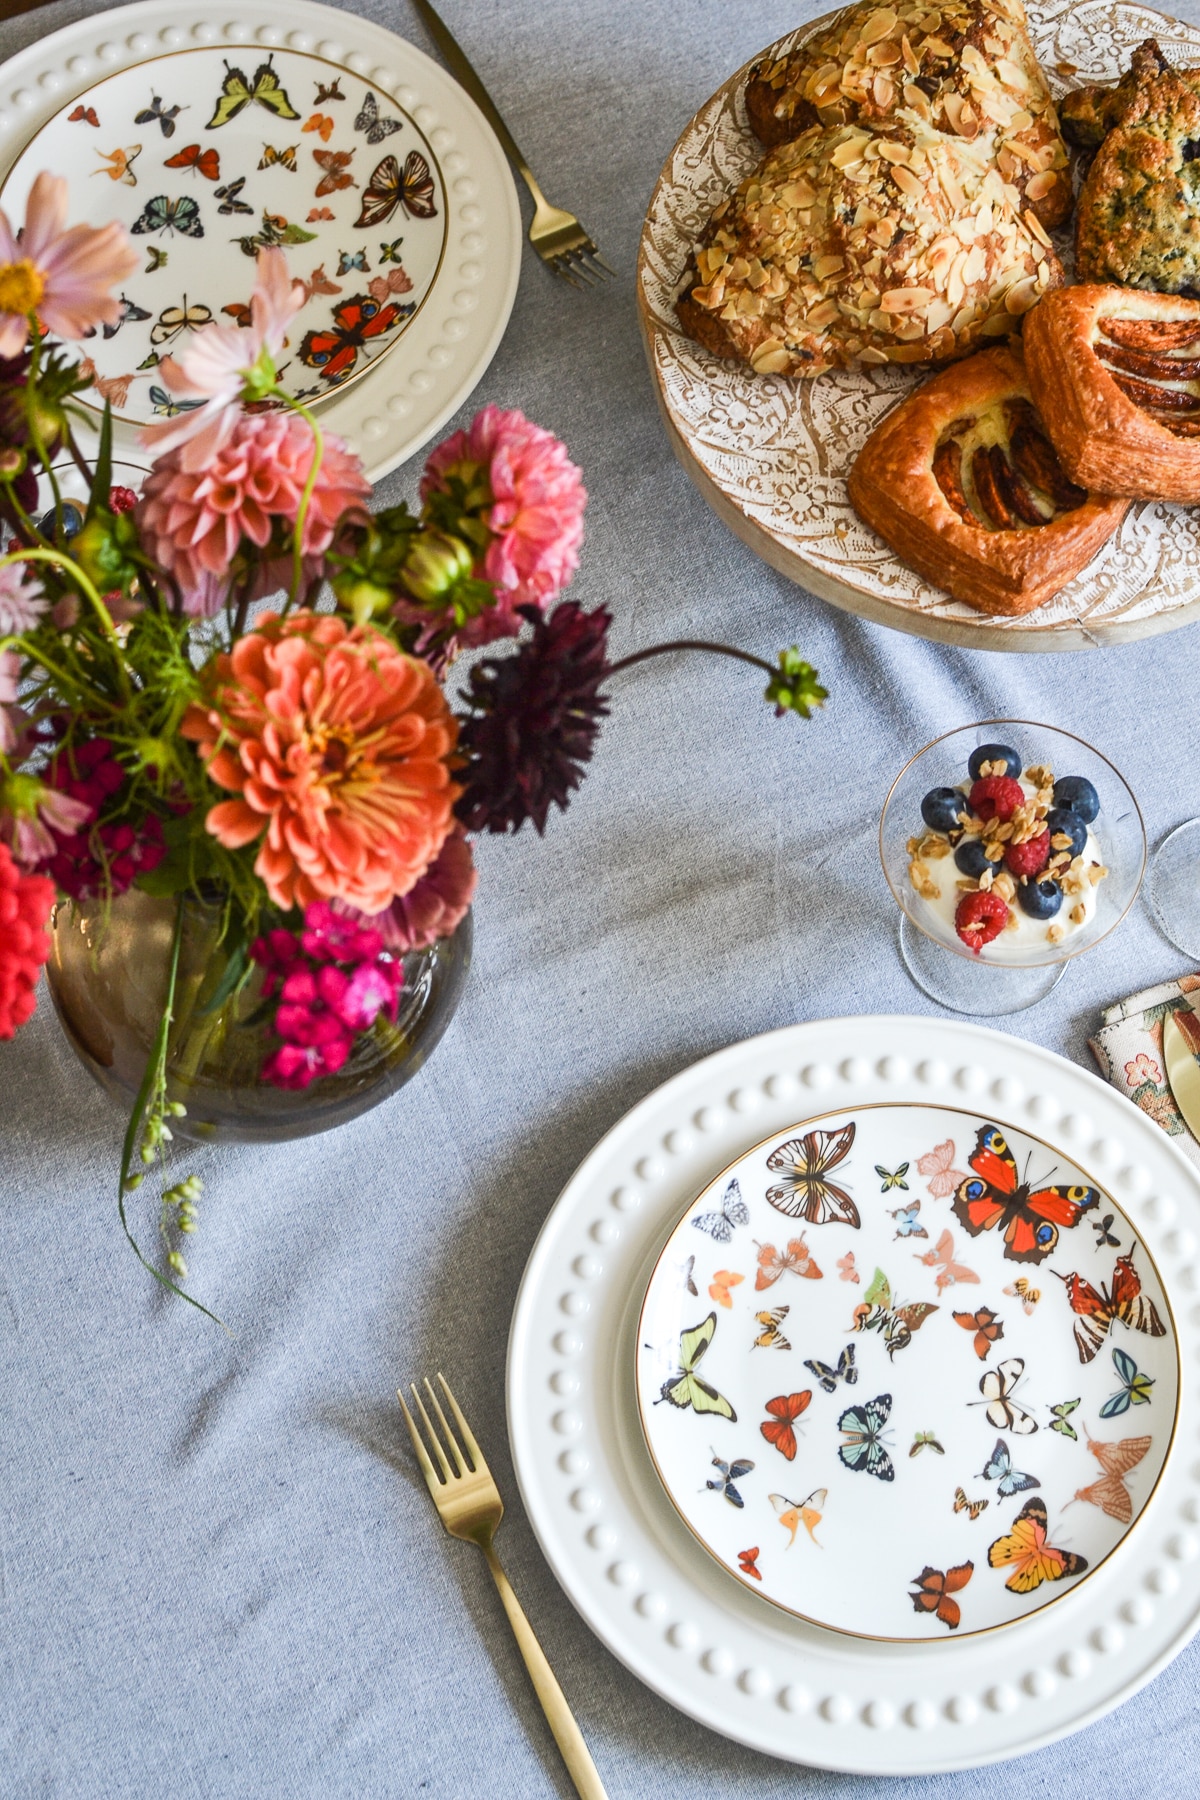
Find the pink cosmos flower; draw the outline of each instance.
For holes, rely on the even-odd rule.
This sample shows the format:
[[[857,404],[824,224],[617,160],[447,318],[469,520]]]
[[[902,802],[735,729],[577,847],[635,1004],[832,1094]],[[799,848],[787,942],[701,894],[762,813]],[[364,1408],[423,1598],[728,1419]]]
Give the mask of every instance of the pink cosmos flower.
[[[519,632],[522,624],[515,610],[522,605],[547,606],[570,581],[578,565],[586,495],[579,468],[570,461],[564,443],[517,411],[503,411],[490,404],[478,413],[467,430],[455,433],[430,454],[420,490],[423,503],[448,490],[451,478],[459,477],[469,492],[482,481],[491,494],[480,515],[494,536],[475,572],[498,588],[497,602],[456,634],[460,646],[476,645]]]
[[[35,314],[45,328],[61,338],[80,339],[93,326],[116,323],[122,309],[109,290],[134,272],[141,260],[122,226],[112,223],[98,229],[85,224],[66,229],[68,183],[43,171],[36,177],[27,199],[24,227],[15,233],[7,216],[0,210],[0,358],[16,358],[27,342],[30,314]]]
[[[10,563],[0,566],[0,636],[15,636],[34,629],[43,613],[47,610],[48,602],[39,582],[27,577],[20,563]]]
[[[32,869],[54,857],[60,849],[59,836],[67,837],[78,833],[93,818],[93,809],[85,803],[42,783],[34,776],[17,774],[0,786],[0,836],[11,848],[14,858],[22,867]]]
[[[16,750],[25,722],[25,716],[16,703],[18,695],[20,668],[20,657],[16,651],[9,650],[0,652],[0,752],[10,754]]]
[[[283,251],[275,246],[258,252],[256,283],[250,299],[250,327],[207,325],[194,333],[180,358],[164,357],[157,372],[170,392],[189,398],[203,398],[204,405],[142,429],[141,443],[158,453],[180,448],[180,466],[191,474],[203,469],[232,434],[243,398],[261,398],[260,388],[274,381],[274,367],[290,323],[306,302],[304,284],[291,281]],[[269,370],[263,363],[264,352],[270,363]]]
[[[168,451],[157,460],[146,482],[137,515],[144,546],[180,584],[186,613],[209,617],[219,608],[229,585],[231,564],[243,543],[262,550],[269,545],[276,522],[293,525],[312,463],[314,443],[309,424],[293,412],[238,414],[228,435],[203,468],[193,469],[186,462],[192,443]],[[363,507],[371,492],[358,459],[338,436],[325,436],[324,455],[306,515],[303,537],[306,580],[315,577],[343,513]],[[256,592],[264,595],[287,583],[291,559],[278,553],[264,563]]]

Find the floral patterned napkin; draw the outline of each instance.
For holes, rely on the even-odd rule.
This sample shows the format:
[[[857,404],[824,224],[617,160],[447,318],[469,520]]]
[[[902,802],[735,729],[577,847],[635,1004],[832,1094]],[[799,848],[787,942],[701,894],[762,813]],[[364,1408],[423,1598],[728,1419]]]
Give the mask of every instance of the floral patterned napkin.
[[[1200,1168],[1200,1144],[1183,1120],[1168,1085],[1163,1050],[1163,1027],[1165,1018],[1174,1012],[1188,1014],[1186,1036],[1191,1043],[1200,1024],[1192,1009],[1200,1010],[1200,989],[1200,974],[1192,974],[1149,988],[1107,1008],[1103,1013],[1101,1028],[1089,1042],[1104,1077],[1156,1121],[1170,1135],[1178,1139],[1180,1149]]]

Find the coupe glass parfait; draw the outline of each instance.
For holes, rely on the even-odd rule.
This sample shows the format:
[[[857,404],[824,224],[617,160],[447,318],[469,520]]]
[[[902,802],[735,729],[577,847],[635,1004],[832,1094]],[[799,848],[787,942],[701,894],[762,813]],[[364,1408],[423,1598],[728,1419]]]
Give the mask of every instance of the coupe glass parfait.
[[[899,933],[901,956],[914,982],[931,998],[951,1010],[988,1017],[1018,1011],[1039,1002],[1055,987],[1072,959],[1095,945],[1122,921],[1137,895],[1145,869],[1146,843],[1141,811],[1128,784],[1107,757],[1073,734],[1037,722],[1001,718],[960,727],[935,740],[910,759],[893,783],[882,810],[879,838],[884,873],[902,914]]]

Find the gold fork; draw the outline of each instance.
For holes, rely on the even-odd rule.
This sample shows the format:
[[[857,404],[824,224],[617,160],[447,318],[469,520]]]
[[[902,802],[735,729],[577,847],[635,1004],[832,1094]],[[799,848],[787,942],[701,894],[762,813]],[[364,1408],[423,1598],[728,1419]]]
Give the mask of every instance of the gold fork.
[[[581,1800],[607,1800],[606,1792],[568,1704],[495,1552],[493,1537],[503,1515],[502,1499],[477,1443],[442,1373],[437,1376],[457,1425],[466,1454],[465,1458],[427,1377],[423,1385],[443,1431],[440,1437],[415,1383],[410,1388],[441,1471],[440,1478],[401,1391],[396,1391],[415,1451],[444,1528],[452,1536],[473,1542],[483,1551],[544,1712]],[[455,1462],[452,1470],[446,1447]]]
[[[595,242],[574,215],[548,203],[521,152],[470,61],[429,0],[413,0],[417,10],[459,82],[480,107],[533,197],[535,208],[528,239],[540,258],[556,273],[578,288],[616,274],[599,253]]]

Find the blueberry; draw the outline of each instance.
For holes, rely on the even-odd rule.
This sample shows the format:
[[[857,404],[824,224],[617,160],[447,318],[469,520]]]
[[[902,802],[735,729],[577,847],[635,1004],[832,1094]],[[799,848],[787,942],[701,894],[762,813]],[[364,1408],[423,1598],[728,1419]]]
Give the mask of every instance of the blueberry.
[[[1051,844],[1053,850],[1055,837],[1060,834],[1070,838],[1070,855],[1074,857],[1081,854],[1087,841],[1088,829],[1087,823],[1071,808],[1055,807],[1047,813],[1046,826],[1051,835]]]
[[[979,838],[967,837],[962,840],[955,851],[954,859],[957,867],[964,875],[977,880],[987,868],[1000,865],[993,865],[986,856],[982,842]]]
[[[921,815],[926,825],[933,831],[946,832],[958,829],[958,812],[967,810],[965,797],[960,791],[949,787],[940,787],[929,791],[921,801]]]
[[[82,530],[85,519],[80,508],[72,501],[64,501],[62,506],[63,532],[64,540],[70,540]],[[53,542],[56,534],[56,511],[51,508],[37,523],[37,528],[42,535]]]
[[[1068,808],[1087,823],[1094,821],[1100,810],[1099,797],[1093,784],[1082,776],[1063,776],[1054,785],[1053,794],[1056,805],[1061,808]]]
[[[1022,910],[1034,919],[1043,920],[1052,918],[1061,908],[1063,896],[1061,888],[1055,881],[1048,879],[1033,883],[1028,882],[1017,887],[1017,898]]]
[[[1021,759],[1015,750],[1002,744],[987,744],[978,747],[969,757],[968,770],[972,781],[980,779],[982,767],[985,763],[1002,762],[1006,765],[1003,773],[1012,778],[1019,777],[1021,770]]]

